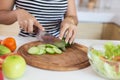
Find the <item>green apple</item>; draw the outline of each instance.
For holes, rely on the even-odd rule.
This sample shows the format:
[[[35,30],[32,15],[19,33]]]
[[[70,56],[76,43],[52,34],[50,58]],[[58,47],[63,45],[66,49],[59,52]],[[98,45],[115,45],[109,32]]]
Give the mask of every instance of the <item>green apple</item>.
[[[11,50],[5,46],[4,45],[0,45],[0,55],[11,53]]]
[[[7,78],[11,78],[12,79],[18,78],[22,76],[24,72],[26,67],[26,63],[24,59],[19,55],[11,55],[7,57],[4,61],[2,65],[2,69],[4,74]]]

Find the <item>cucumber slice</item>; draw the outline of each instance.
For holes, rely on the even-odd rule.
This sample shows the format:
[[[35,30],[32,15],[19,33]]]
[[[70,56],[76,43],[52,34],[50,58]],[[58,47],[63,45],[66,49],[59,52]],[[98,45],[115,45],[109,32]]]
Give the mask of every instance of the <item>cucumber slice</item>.
[[[46,44],[46,47],[53,48],[57,46],[50,44]]]
[[[46,48],[46,52],[49,54],[54,54],[56,52],[52,49],[54,48]]]
[[[42,44],[37,46],[39,49],[45,49],[46,47],[46,45],[45,44]]]
[[[37,55],[41,55],[46,53],[45,49],[39,49],[39,53],[37,53]]]
[[[58,48],[54,48],[52,49],[56,52],[55,53],[61,54],[63,52]]]
[[[31,54],[35,54],[39,53],[39,48],[37,47],[32,47],[28,49],[28,53]]]

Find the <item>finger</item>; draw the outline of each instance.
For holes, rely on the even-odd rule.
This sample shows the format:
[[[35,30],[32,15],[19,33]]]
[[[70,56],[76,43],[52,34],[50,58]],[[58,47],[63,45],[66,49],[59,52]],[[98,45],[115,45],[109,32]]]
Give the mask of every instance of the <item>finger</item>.
[[[77,32],[76,33],[76,28],[75,28],[71,37],[69,42],[70,44],[73,43],[74,40]],[[75,25],[75,27],[76,27],[76,26]]]
[[[71,28],[70,27],[66,36],[66,40],[65,38],[66,43],[68,43],[73,33],[73,29]]]
[[[39,29],[44,31],[44,29],[40,23],[36,20],[35,19],[34,25],[39,28]]]
[[[72,44],[75,38],[76,32],[74,31],[71,38],[70,39],[69,43]]]
[[[27,31],[27,28],[26,21],[21,21],[20,24],[23,30],[26,31]]]
[[[67,30],[69,26],[66,24],[64,25],[66,26],[61,26],[61,28],[59,38],[62,39]]]
[[[33,20],[28,20],[28,32],[31,33],[33,32],[33,24],[34,24]]]
[[[23,24],[20,20],[20,22],[18,22],[21,29],[23,29]]]
[[[27,32],[28,30],[28,23],[25,19],[23,25],[25,31]]]

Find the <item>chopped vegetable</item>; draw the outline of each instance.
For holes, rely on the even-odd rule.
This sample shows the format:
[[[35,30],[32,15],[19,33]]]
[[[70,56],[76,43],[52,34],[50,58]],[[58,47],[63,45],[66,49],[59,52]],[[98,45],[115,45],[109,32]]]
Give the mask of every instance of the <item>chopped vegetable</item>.
[[[54,45],[50,44],[46,44],[46,47],[53,48],[55,47],[58,48]]]
[[[38,55],[47,54],[45,53],[50,54],[61,54],[62,52],[57,46],[50,44],[43,44],[35,46],[29,48],[28,51],[29,54],[34,54]]]
[[[41,55],[46,53],[46,50],[44,49],[39,49],[39,52],[36,54]]]
[[[46,45],[45,44],[42,44],[37,46],[39,49],[45,49]]]
[[[59,48],[55,48],[54,46],[53,51],[54,49],[55,53],[61,54],[62,52]]]
[[[54,48],[46,48],[46,52],[50,54],[54,54],[56,52],[52,49]]]
[[[31,47],[30,49],[29,47],[28,53],[31,54],[38,54],[39,52],[39,48],[37,47]]]

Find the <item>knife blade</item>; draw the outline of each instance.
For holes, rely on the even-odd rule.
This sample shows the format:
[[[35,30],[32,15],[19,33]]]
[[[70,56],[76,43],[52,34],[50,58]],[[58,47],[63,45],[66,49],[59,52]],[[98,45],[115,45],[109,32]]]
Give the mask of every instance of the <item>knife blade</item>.
[[[40,31],[38,35],[37,36],[38,40],[43,41],[43,42],[48,44],[52,44],[56,46],[62,50],[64,51],[65,49],[66,44],[64,40],[58,39],[60,38],[55,37],[49,33],[48,33],[44,31]]]
[[[38,40],[42,41],[46,43],[51,43],[51,44],[57,41],[57,42],[62,40],[60,40],[60,39],[55,37],[49,33],[48,33],[45,31],[40,31],[38,35],[37,36]]]

